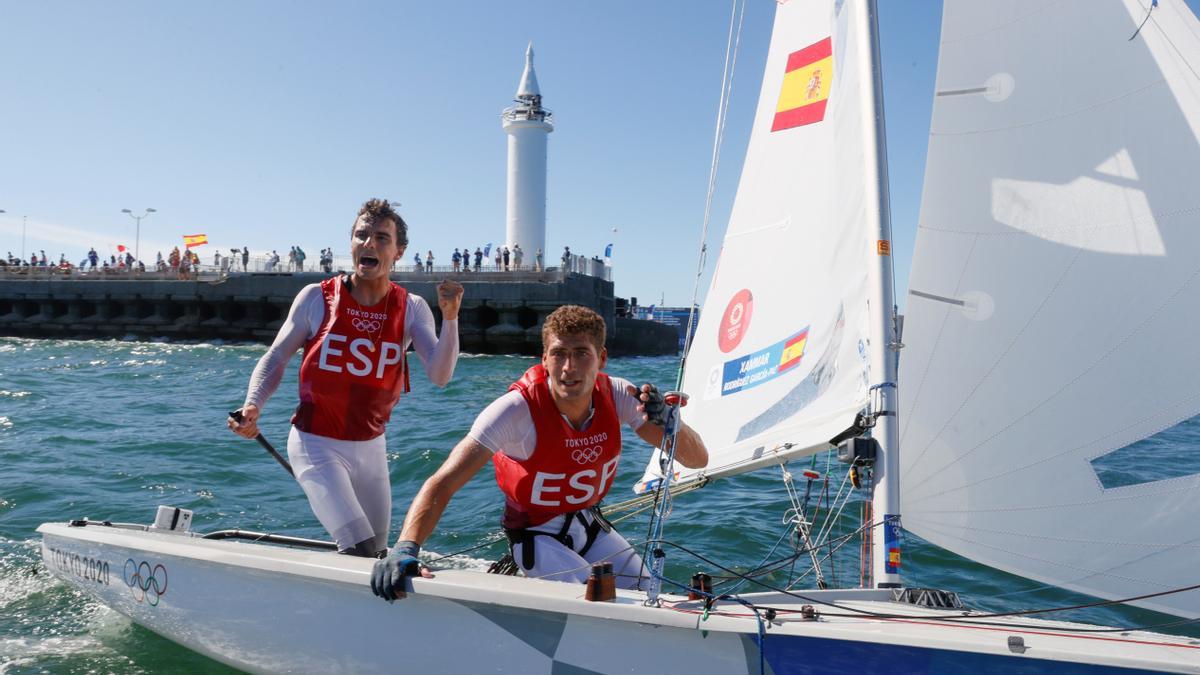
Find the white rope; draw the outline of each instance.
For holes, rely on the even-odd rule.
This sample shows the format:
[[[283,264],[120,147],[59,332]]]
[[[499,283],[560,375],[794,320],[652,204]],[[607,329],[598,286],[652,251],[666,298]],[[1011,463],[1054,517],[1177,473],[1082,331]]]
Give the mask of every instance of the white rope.
[[[710,171],[707,188],[697,268],[686,331],[683,361],[686,361],[692,338],[700,280],[706,264],[707,238],[722,146],[727,119],[727,113],[733,85],[737,56],[739,50],[745,10],[745,0],[733,0],[732,5],[721,91],[715,128]],[[682,386],[682,367],[677,380],[677,388]]]

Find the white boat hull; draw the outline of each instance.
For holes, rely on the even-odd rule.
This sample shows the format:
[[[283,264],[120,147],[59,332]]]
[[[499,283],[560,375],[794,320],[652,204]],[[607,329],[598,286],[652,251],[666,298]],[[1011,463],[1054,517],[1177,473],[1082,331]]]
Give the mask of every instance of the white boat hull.
[[[648,671],[738,673],[773,673],[841,671],[910,672],[967,669],[1099,673],[1138,670],[1200,673],[1200,641],[1147,633],[1094,635],[1071,632],[1078,624],[992,620],[984,627],[931,619],[948,613],[892,602],[888,591],[812,591],[804,595],[848,607],[907,617],[903,619],[828,616],[851,612],[815,603],[821,618],[803,621],[798,611],[804,602],[781,594],[746,594],[743,599],[779,610],[775,620],[763,623],[765,649],[759,650],[759,621],[747,607],[722,601],[706,619],[697,604],[669,595],[664,607],[643,607],[644,593],[620,591],[615,603],[584,601],[582,586],[458,570],[438,571],[434,579],[416,579],[409,599],[389,604],[371,595],[368,582],[373,560],[264,544],[206,539],[193,535],[92,525],[42,524],[44,562],[54,573],[147,628],[190,649],[240,669],[257,673],[356,672],[436,672],[603,673]],[[1009,636],[1020,637],[1024,647],[1011,647]]]

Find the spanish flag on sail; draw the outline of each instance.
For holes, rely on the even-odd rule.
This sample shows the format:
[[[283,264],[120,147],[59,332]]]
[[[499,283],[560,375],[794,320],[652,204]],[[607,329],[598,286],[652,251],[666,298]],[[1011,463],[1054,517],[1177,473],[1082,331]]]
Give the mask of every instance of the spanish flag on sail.
[[[184,235],[183,237],[185,245],[185,248],[190,248],[207,244],[208,242],[206,234],[197,234],[195,235]]]
[[[827,38],[789,55],[772,126],[773,132],[823,121],[833,74],[831,39]]]

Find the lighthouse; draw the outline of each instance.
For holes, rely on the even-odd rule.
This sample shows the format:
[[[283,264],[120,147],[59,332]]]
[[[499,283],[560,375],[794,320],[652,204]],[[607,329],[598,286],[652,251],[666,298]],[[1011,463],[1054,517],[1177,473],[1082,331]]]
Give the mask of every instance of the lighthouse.
[[[526,261],[532,261],[537,250],[545,251],[547,164],[547,136],[553,129],[553,115],[542,107],[542,99],[533,64],[532,43],[527,47],[525,64],[513,105],[502,112],[502,126],[508,138],[506,231],[505,244],[511,249],[518,245],[524,253]]]

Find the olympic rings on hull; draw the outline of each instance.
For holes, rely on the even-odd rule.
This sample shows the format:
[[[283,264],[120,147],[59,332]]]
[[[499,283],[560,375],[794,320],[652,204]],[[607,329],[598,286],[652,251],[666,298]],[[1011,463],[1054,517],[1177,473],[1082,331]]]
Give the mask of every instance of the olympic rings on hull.
[[[150,565],[147,561],[136,562],[131,558],[125,562],[123,574],[124,581],[130,588],[136,601],[140,603],[144,602],[152,606],[156,606],[161,596],[166,593],[168,585],[168,576],[166,568],[161,564]]]

